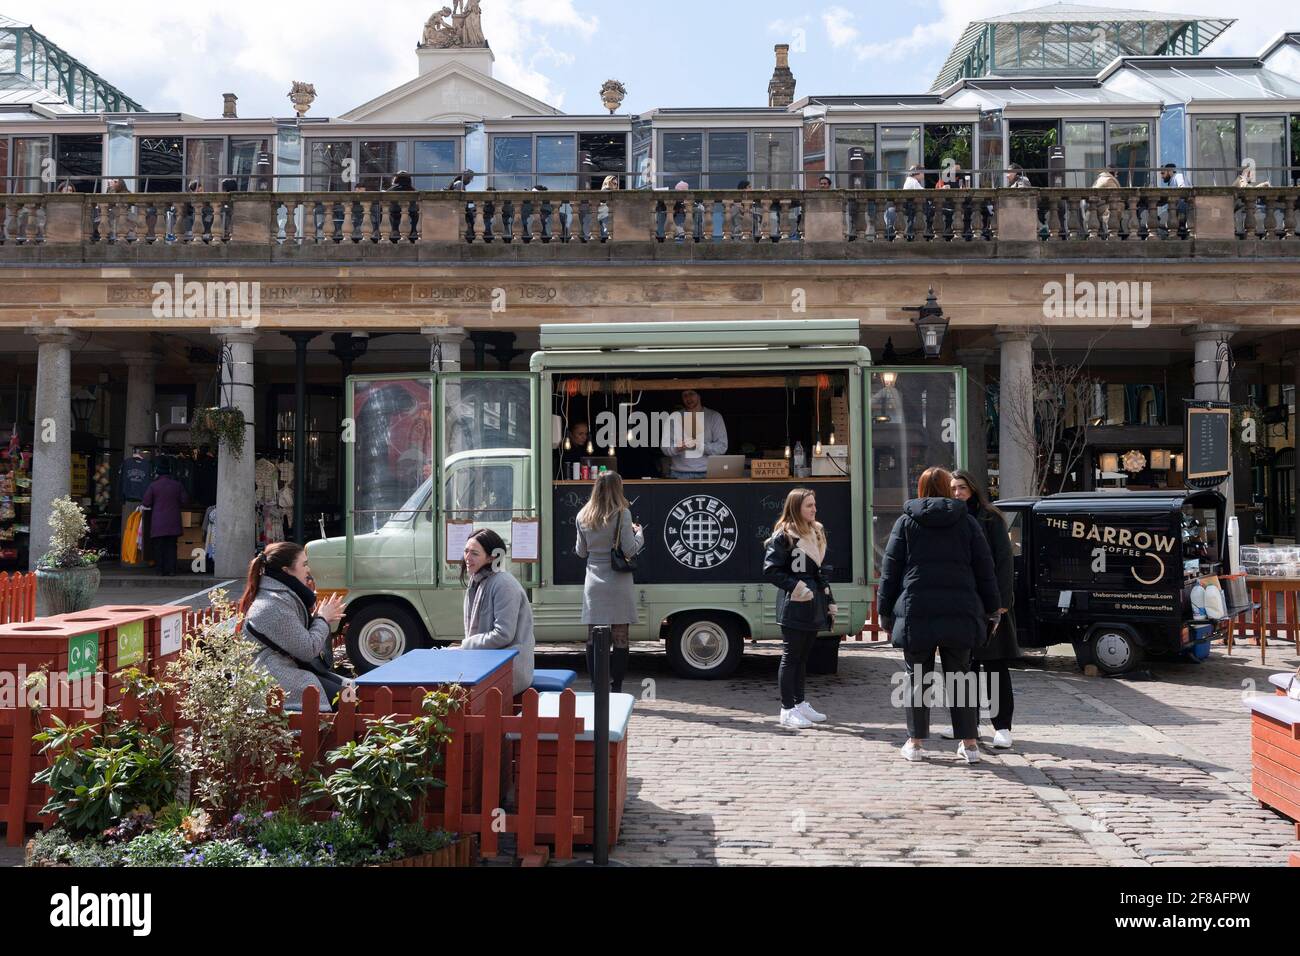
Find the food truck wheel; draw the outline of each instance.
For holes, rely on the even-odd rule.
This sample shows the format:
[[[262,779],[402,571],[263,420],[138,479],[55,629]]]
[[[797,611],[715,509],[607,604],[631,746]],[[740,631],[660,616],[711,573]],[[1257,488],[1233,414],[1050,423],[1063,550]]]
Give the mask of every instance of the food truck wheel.
[[[349,614],[346,645],[349,658],[359,673],[365,673],[404,654],[408,651],[429,645],[424,630],[416,615],[409,609],[395,602],[382,601],[366,605],[354,614]]]
[[[1093,660],[1101,671],[1109,675],[1119,675],[1131,670],[1139,664],[1142,658],[1142,648],[1135,635],[1130,631],[1121,627],[1108,626],[1093,631],[1090,638]]]
[[[738,624],[734,618],[720,613],[693,612],[680,614],[673,618],[671,629],[667,642],[667,655],[674,670],[681,676],[692,679],[716,679],[729,677],[737,669],[743,649],[743,641]]]

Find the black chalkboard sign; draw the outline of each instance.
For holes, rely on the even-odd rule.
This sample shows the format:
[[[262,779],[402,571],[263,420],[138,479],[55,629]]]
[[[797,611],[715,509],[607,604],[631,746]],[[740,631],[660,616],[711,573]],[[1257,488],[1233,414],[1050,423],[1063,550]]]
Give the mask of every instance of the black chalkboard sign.
[[[1186,411],[1185,450],[1186,460],[1185,479],[1187,484],[1198,487],[1212,487],[1226,481],[1231,472],[1231,406],[1225,403],[1197,403],[1188,405]]]
[[[636,583],[749,583],[762,581],[763,546],[779,516],[787,493],[800,482],[695,482],[687,480],[666,480],[653,482],[625,482],[624,493],[632,503],[632,516],[644,527],[645,548],[638,560]],[[851,485],[848,481],[815,482],[819,519],[828,529],[827,561],[832,582],[852,581]],[[553,513],[554,580],[556,584],[581,584],[585,577],[585,560],[575,555],[576,514],[588,499],[591,485],[557,485]]]

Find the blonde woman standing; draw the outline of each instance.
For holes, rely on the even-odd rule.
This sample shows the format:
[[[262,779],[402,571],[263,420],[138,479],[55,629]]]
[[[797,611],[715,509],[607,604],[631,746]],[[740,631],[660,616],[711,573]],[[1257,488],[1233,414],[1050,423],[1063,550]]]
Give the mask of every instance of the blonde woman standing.
[[[826,716],[812,708],[804,693],[807,661],[817,633],[832,630],[837,610],[829,582],[823,570],[827,544],[825,529],[816,519],[816,501],[814,491],[797,487],[789,492],[781,514],[766,545],[764,577],[777,587],[776,617],[782,631],[783,651],[778,673],[781,707],[779,721],[781,726],[796,729],[805,728],[826,720]]]
[[[594,645],[590,629],[596,626],[611,626],[613,639],[610,668],[612,692],[620,693],[628,662],[630,626],[637,618],[632,572],[613,570],[612,551],[617,545],[627,559],[634,557],[645,546],[641,526],[632,521],[621,478],[616,472],[605,472],[596,478],[589,500],[577,514],[576,554],[587,559],[581,622],[588,626],[587,657],[589,675],[594,673]]]

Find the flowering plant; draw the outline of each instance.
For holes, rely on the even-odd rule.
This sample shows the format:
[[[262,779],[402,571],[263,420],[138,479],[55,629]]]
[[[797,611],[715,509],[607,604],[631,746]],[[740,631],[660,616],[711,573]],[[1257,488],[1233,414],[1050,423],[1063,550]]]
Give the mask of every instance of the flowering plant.
[[[52,531],[47,552],[39,560],[38,567],[42,569],[61,569],[94,566],[103,555],[102,551],[80,548],[81,543],[89,533],[89,527],[82,509],[67,495],[54,499],[48,521]]]

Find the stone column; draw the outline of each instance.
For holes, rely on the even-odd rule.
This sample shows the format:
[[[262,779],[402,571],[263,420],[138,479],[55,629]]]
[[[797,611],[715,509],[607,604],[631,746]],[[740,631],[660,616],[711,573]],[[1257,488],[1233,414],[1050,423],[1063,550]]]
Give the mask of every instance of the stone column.
[[[1032,440],[1032,427],[1034,420],[1033,393],[1033,349],[1034,331],[1027,329],[1000,329],[995,333],[1000,346],[999,411],[999,498],[1010,498],[1035,494],[1037,489],[1033,487],[1034,464],[1036,449]]]
[[[32,472],[29,569],[33,569],[48,549],[51,532],[49,522],[53,499],[70,494],[71,441],[72,427],[71,400],[71,351],[83,341],[83,337],[69,329],[52,328],[31,330],[38,344]]]
[[[128,457],[135,445],[151,445],[156,441],[155,396],[155,372],[160,356],[152,351],[126,351],[121,354],[127,368],[127,388],[123,456]]]
[[[421,334],[430,342],[430,347],[441,346],[441,370],[447,372],[456,372],[461,370],[461,347],[467,336],[464,329],[458,327],[437,326],[421,328]],[[436,355],[431,347],[432,360],[436,362]]]
[[[243,453],[237,460],[225,445],[219,449],[214,573],[220,578],[243,579],[256,546],[255,521],[255,442],[253,426],[255,415],[253,360],[257,335],[255,331],[237,328],[217,328],[212,330],[222,343],[223,357],[218,405],[241,408],[247,423]]]
[[[988,461],[986,443],[987,427],[986,406],[987,386],[986,367],[993,362],[996,352],[991,349],[959,349],[956,353],[958,359],[967,371],[966,411],[967,451],[967,467],[975,477],[987,487],[988,481]]]
[[[1229,324],[1200,324],[1183,329],[1183,334],[1194,342],[1194,361],[1193,366],[1194,398],[1199,401],[1230,401],[1230,371],[1226,358],[1221,360],[1219,356],[1220,344],[1229,340],[1233,334],[1239,330],[1237,326]],[[1230,476],[1228,481],[1217,488],[1227,499],[1227,518],[1236,514],[1235,485],[1234,478]],[[1235,449],[1241,436],[1233,434],[1231,438],[1234,466],[1236,459]],[[1263,423],[1257,423],[1257,441],[1265,441]],[[1251,540],[1245,536],[1246,529],[1242,528],[1243,538]]]

